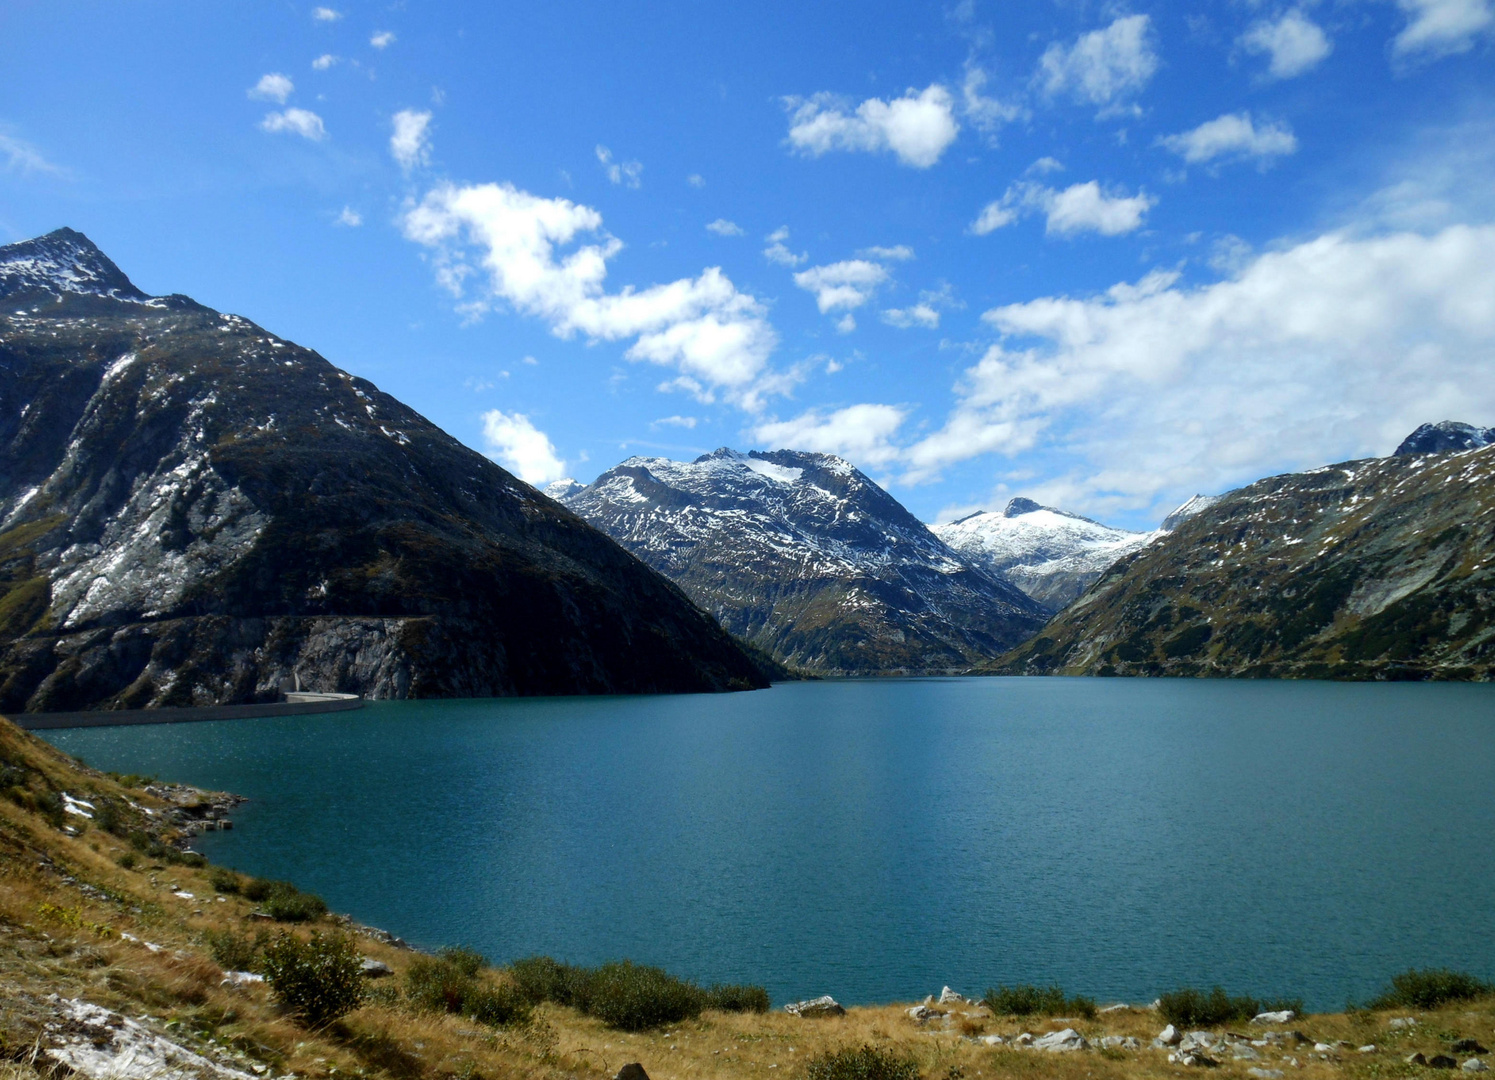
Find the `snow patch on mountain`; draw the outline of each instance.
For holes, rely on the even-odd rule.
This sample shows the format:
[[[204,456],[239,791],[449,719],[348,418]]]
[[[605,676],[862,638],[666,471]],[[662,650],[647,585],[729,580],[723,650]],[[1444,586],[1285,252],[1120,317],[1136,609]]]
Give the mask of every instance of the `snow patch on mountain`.
[[[0,299],[41,293],[59,296],[66,293],[100,296],[122,301],[143,302],[152,299],[135,287],[118,267],[81,233],[64,228],[33,240],[6,246],[0,256]]]

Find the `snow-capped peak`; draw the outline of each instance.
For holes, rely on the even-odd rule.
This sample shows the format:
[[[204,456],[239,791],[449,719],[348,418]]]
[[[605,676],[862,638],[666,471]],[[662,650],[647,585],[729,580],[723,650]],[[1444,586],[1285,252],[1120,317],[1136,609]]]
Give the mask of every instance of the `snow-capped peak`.
[[[1174,530],[1184,521],[1206,510],[1220,501],[1222,495],[1208,496],[1200,494],[1196,494],[1178,507],[1163,519],[1159,527],[1160,532],[1170,532]]]
[[[0,247],[0,299],[38,293],[94,295],[141,303],[151,298],[134,286],[123,272],[83,234],[67,228],[62,228],[38,238]]]

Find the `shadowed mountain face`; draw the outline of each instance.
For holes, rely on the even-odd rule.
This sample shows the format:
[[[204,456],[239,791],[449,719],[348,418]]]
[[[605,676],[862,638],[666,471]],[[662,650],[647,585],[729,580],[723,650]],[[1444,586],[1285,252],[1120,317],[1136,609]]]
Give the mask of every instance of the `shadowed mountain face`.
[[[635,457],[604,473],[589,487],[552,486],[569,506],[675,582],[733,632],[792,667],[823,674],[963,671],[1027,638],[1042,625],[1047,612],[1018,589],[968,565],[882,489],[840,457],[791,451],[743,454],[725,448],[691,462]]]
[[[1394,452],[1394,456],[1418,454],[1433,454],[1477,448],[1495,443],[1495,428],[1482,429],[1465,423],[1444,421],[1436,424],[1423,424],[1404,440]]]
[[[1339,464],[1304,473],[1272,477],[1224,495],[1169,534],[1116,565],[1032,640],[988,667],[991,673],[1195,675],[1366,679],[1409,678],[1489,679],[1495,669],[1495,446],[1440,454],[1416,453]]]
[[[220,314],[183,297],[147,298],[80,233],[62,230],[0,252],[0,711],[246,702],[271,698],[294,672],[308,689],[404,697],[718,690],[766,685],[758,664],[674,586],[585,523],[373,386],[237,316]]]

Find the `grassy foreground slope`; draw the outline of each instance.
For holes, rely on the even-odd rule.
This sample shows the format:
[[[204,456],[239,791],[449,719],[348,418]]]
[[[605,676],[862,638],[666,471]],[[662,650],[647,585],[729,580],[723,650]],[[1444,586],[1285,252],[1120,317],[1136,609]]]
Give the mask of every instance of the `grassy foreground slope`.
[[[1228,494],[1160,540],[1117,564],[1033,639],[980,669],[993,674],[1228,676],[1353,679],[1490,679],[1495,656],[1495,446],[1463,452],[1361,460],[1265,479]]]
[[[306,903],[285,905],[282,914],[305,922],[273,922],[257,916],[281,894],[180,853],[182,803],[81,766],[0,718],[0,1079],[25,1080],[80,1074],[94,1080],[266,1080],[283,1077],[434,1080],[512,1077],[577,1080],[612,1077],[626,1062],[641,1062],[653,1079],[801,1077],[817,1080],[955,1080],[994,1076],[1103,1080],[1177,1075],[1167,1052],[1147,1047],[1164,1020],[1150,1008],[1061,1017],[995,1015],[975,1003],[943,1006],[921,1021],[904,1004],[852,1009],[844,1016],[821,1019],[705,1008],[689,1018],[630,1032],[548,999],[515,1005],[526,968],[453,972],[461,963],[423,956]],[[1486,997],[1436,1008],[1306,1017],[1290,1025],[1307,1037],[1265,1047],[1251,1060],[1216,1052],[1222,1075],[1251,1080],[1250,1067],[1308,1078],[1365,1080],[1420,1075],[1427,1069],[1403,1060],[1417,1050],[1430,1059],[1463,1037],[1489,1042],[1495,1025],[1495,999]],[[393,971],[367,984],[363,1005],[318,1026],[284,1013],[266,983],[227,981],[222,958],[262,935],[279,941],[342,940]],[[982,1036],[1048,1032],[1075,1027],[1091,1047],[1063,1054],[980,1042]],[[1093,1005],[1059,996],[1060,1008],[1092,1013]],[[1415,1027],[1389,1027],[1391,1017],[1416,1014]],[[1103,1047],[1100,1039],[1128,1037],[1138,1045]],[[452,995],[480,1006],[450,1013]],[[856,1063],[898,1067],[849,1071]]]

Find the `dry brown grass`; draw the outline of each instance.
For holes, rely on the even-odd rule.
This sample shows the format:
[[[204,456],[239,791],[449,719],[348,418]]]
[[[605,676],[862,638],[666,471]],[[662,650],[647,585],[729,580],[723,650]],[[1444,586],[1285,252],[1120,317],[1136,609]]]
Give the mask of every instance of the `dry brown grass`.
[[[1092,1041],[1106,1035],[1133,1035],[1146,1045],[1164,1024],[1150,1011],[1111,1012],[1089,1020],[988,1017],[973,1005],[951,1007],[949,1020],[917,1024],[900,1005],[854,1008],[841,1019],[804,1020],[779,1012],[765,1015],[710,1013],[664,1030],[633,1034],[607,1029],[599,1021],[551,1004],[539,1006],[532,1023],[519,1029],[492,1029],[460,1016],[414,1013],[389,992],[322,1031],[308,1032],[278,1013],[265,987],[225,988],[204,940],[208,930],[252,933],[265,925],[249,919],[254,906],[236,895],[217,899],[207,870],[143,860],[134,871],[116,865],[129,844],[98,829],[68,838],[33,813],[0,798],[0,1080],[50,1080],[25,1062],[50,993],[82,998],[134,1016],[149,1015],[189,1047],[222,1057],[233,1055],[311,1080],[363,1077],[396,1080],[602,1080],[630,1061],[642,1062],[653,1080],[766,1080],[802,1076],[808,1058],[865,1043],[913,1057],[926,1080],[1042,1077],[1046,1080],[1159,1080],[1184,1072],[1154,1049],[1051,1054],[980,1044],[974,1036],[1075,1028]],[[1262,1062],[1227,1062],[1216,1071],[1222,1079],[1248,1080],[1248,1066],[1277,1068],[1301,1080],[1396,1080],[1425,1072],[1402,1061],[1412,1051],[1441,1052],[1450,1037],[1495,1038],[1495,998],[1423,1014],[1416,1029],[1393,1031],[1384,1012],[1311,1016],[1294,1024],[1313,1040],[1351,1044],[1324,1061],[1308,1045],[1287,1052],[1298,1064],[1283,1063],[1283,1053],[1264,1048]],[[0,752],[38,761],[60,788],[127,797],[143,805],[159,805],[139,791],[125,791],[103,776],[71,767],[63,757],[0,720]],[[391,965],[396,974],[375,987],[398,986],[413,954],[360,938],[360,950]],[[1361,1056],[1355,1047],[1377,1043],[1379,1052]]]

